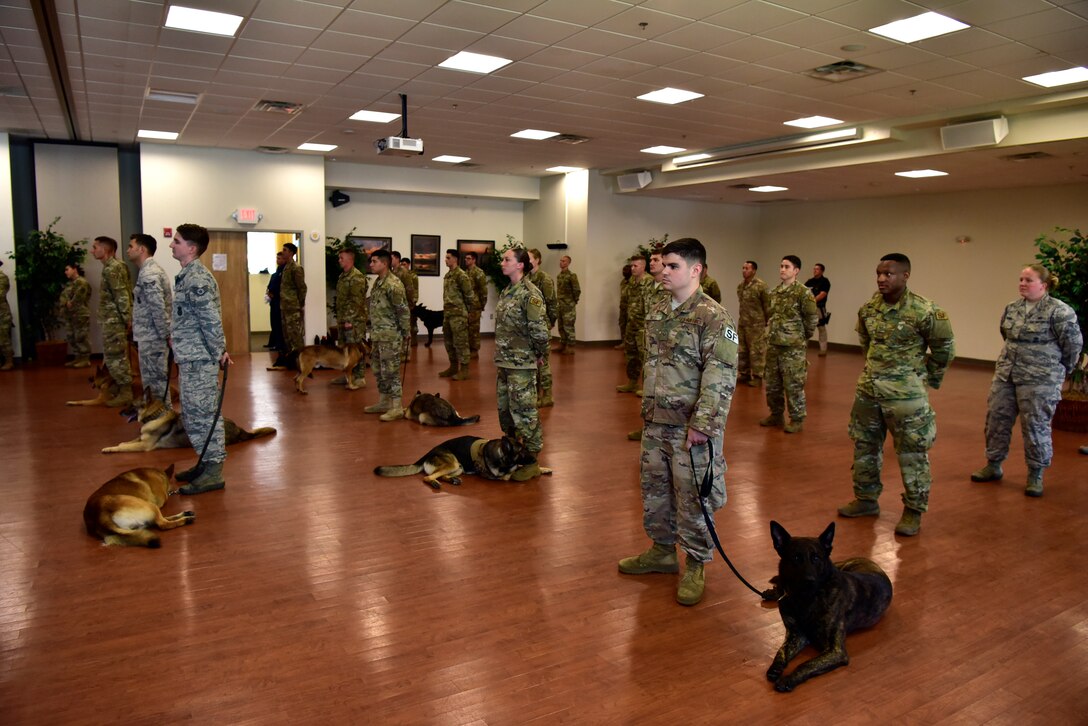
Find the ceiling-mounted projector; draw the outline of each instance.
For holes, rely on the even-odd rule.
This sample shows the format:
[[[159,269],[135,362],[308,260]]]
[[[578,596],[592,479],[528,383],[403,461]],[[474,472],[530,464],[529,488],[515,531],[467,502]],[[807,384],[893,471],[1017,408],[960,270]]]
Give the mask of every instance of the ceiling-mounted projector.
[[[424,153],[424,147],[423,140],[410,138],[391,136],[392,137],[382,138],[375,141],[374,145],[379,155],[396,156],[409,156],[420,155]]]

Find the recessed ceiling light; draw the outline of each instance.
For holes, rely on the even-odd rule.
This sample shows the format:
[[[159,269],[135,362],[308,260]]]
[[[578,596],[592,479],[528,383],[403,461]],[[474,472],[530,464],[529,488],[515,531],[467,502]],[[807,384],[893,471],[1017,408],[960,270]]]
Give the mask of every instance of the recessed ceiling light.
[[[672,105],[702,97],[704,94],[667,87],[662,89],[644,94],[637,97],[640,100]]]
[[[1088,68],[1082,67],[1076,67],[1065,70],[1050,72],[1031,76],[1023,77],[1023,80],[1046,88],[1081,82],[1088,81]]]
[[[573,172],[584,171],[584,169],[579,167],[565,166],[556,166],[545,169],[547,171],[551,172],[564,173],[569,173]]]
[[[673,164],[684,164],[711,158],[711,155],[706,153],[697,153],[695,154],[679,157],[673,159]]]
[[[789,188],[780,186],[766,185],[761,186],[750,187],[747,191],[764,193],[785,191]]]
[[[923,169],[921,170],[915,170],[900,172],[896,172],[895,175],[910,178],[919,178],[943,176],[948,175],[947,172],[929,169]]]
[[[176,132],[171,132],[148,130],[140,129],[137,134],[137,137],[142,138],[165,140],[176,140],[179,134]]]
[[[462,51],[440,63],[440,67],[484,74],[489,73],[512,62],[511,60],[498,57]]]
[[[934,12],[928,12],[920,15],[871,28],[870,32],[905,43],[911,43],[961,30],[971,26]]]
[[[471,157],[467,157],[450,155],[440,155],[432,159],[432,161],[457,164],[470,160]]]
[[[809,117],[801,118],[790,121],[784,122],[784,125],[788,125],[803,128],[816,128],[838,124],[843,122],[841,120],[817,115]]]
[[[242,16],[172,5],[169,9],[165,23],[165,27],[170,28],[233,37],[243,20]]]
[[[326,152],[334,150],[338,145],[334,145],[313,143],[303,143],[297,147],[297,150]]]
[[[535,129],[526,129],[509,135],[512,136],[510,137],[537,140],[544,140],[559,135],[559,132],[555,132]]]
[[[641,151],[645,153],[665,155],[669,154],[673,154],[685,151],[687,149],[680,147],[676,147],[664,145],[655,146],[641,149]]]
[[[379,123],[386,123],[400,118],[400,114],[394,113],[381,112],[361,110],[348,117],[352,120]]]

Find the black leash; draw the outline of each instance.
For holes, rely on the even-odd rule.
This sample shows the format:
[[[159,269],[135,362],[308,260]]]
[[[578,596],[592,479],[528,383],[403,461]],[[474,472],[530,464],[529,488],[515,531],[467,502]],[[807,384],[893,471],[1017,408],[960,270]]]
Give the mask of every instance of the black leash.
[[[201,475],[205,469],[204,457],[215,431],[216,425],[220,417],[228,377],[229,363],[228,366],[222,367],[223,373],[223,378],[219,393],[215,415],[197,462],[193,469],[194,474],[194,478]]]
[[[713,450],[712,439],[707,439],[708,461],[701,483],[697,483],[697,493],[704,520],[716,548],[735,576],[747,587],[767,602],[775,601],[779,598],[774,589],[770,589],[763,591],[758,590],[742,576],[726,554],[721,544],[714,525],[713,520],[706,506],[706,498],[710,495],[712,488]],[[696,470],[693,452],[689,447],[689,457],[694,478]]]
[[[166,383],[164,392],[161,400],[166,404],[167,408],[172,408],[172,402],[170,396],[170,382],[171,366],[174,358],[172,348],[168,343],[167,347],[168,353],[166,376]]]

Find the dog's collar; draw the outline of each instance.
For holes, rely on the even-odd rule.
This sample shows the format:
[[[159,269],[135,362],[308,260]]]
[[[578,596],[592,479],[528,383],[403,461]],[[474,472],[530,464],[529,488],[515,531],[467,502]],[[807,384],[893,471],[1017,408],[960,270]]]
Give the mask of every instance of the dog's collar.
[[[472,443],[470,447],[470,455],[477,473],[487,475],[491,473],[487,465],[482,451],[488,442],[488,439],[481,439]]]

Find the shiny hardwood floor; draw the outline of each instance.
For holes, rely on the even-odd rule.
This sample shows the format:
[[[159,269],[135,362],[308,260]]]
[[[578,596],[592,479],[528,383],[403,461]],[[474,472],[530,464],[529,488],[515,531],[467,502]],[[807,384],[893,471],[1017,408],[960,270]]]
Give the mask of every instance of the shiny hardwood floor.
[[[439,343],[408,365],[406,391],[439,391],[482,422],[463,429],[432,429],[411,422],[381,423],[361,410],[376,398],[374,382],[354,393],[326,385],[333,373],[318,372],[307,397],[295,394],[289,374],[265,372],[266,355],[242,358],[232,370],[224,413],[245,427],[275,425],[279,435],[230,448],[226,491],[168,502],[165,511],[196,510],[196,524],[163,534],[162,550],[106,548],[85,534],[80,516],[86,497],[102,482],[128,467],[191,462],[188,450],[103,456],[99,449],[136,435],[114,410],[65,408],[63,402],[89,393],[85,371],[27,368],[0,375],[0,722],[7,724],[285,724],[318,723],[415,724],[905,723],[1084,724],[1088,709],[1088,582],[1085,571],[1088,459],[1075,451],[1088,437],[1058,432],[1043,499],[1026,499],[1018,432],[1003,484],[971,484],[967,474],[983,462],[982,426],[989,369],[956,365],[933,398],[941,434],[932,453],[935,485],[920,537],[896,538],[900,484],[893,454],[886,461],[884,511],[877,520],[837,520],[836,557],[871,555],[895,580],[895,600],[881,625],[849,638],[851,665],[779,695],[763,677],[784,630],[777,614],[739,584],[719,559],[709,566],[706,598],[694,609],[674,604],[675,577],[618,575],[615,560],[643,549],[637,447],[623,435],[639,425],[637,400],[613,391],[622,378],[621,353],[605,347],[581,347],[575,357],[553,357],[556,407],[544,412],[545,461],[555,475],[520,485],[474,480],[433,493],[416,478],[378,479],[374,465],[409,462],[446,437],[498,434],[492,364],[474,364],[472,380],[458,383],[435,377],[447,360]],[[817,535],[851,495],[847,418],[860,357],[835,350],[824,360],[810,353],[809,418],[798,436],[756,426],[765,409],[761,389],[739,388],[727,426],[728,504],[716,517],[724,544],[740,570],[761,587],[777,567],[767,523],[776,518],[794,534]]]

